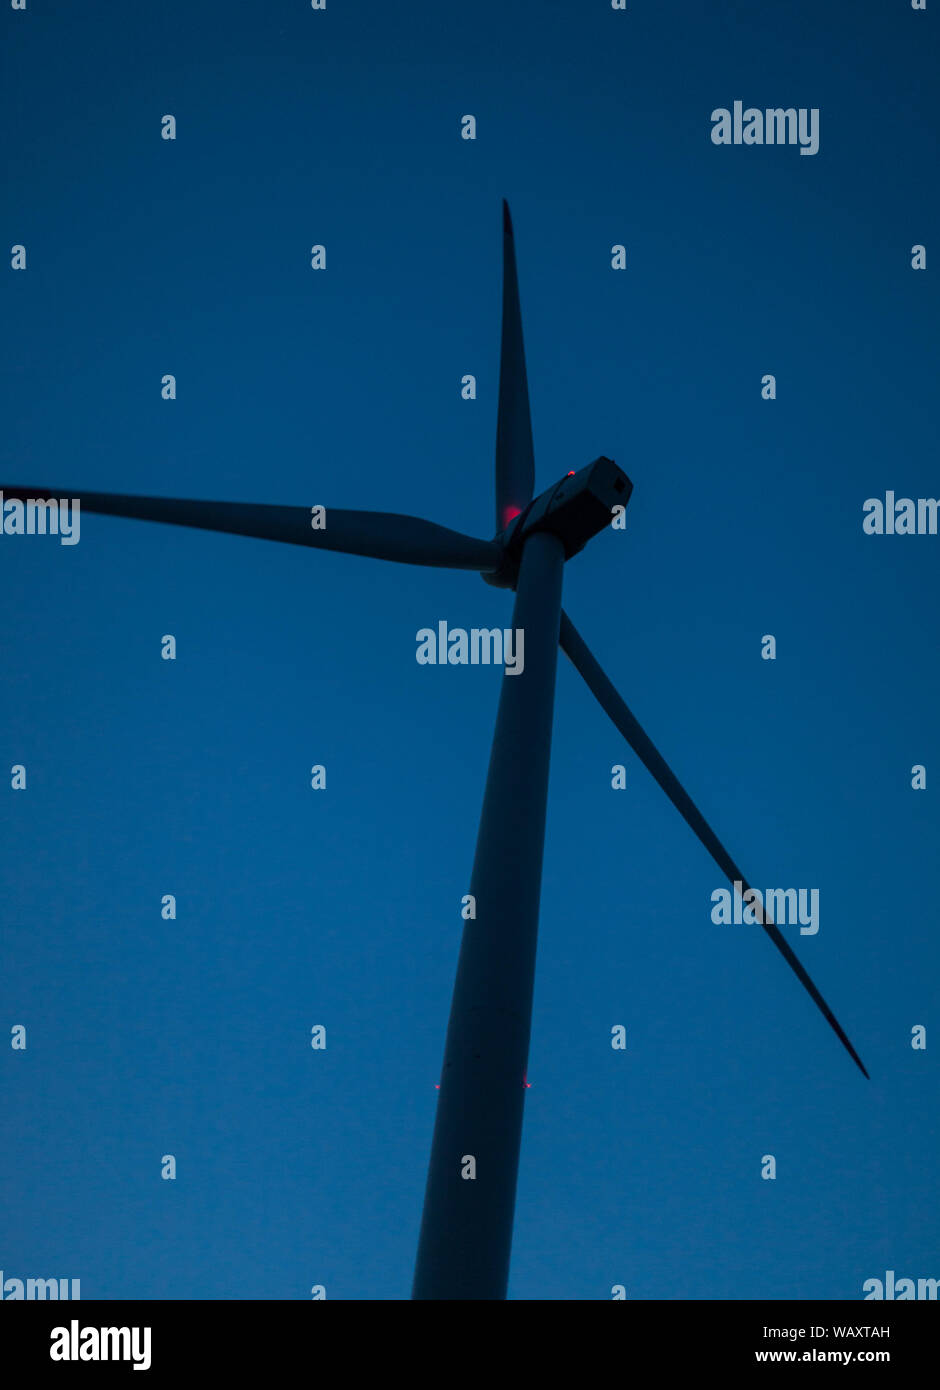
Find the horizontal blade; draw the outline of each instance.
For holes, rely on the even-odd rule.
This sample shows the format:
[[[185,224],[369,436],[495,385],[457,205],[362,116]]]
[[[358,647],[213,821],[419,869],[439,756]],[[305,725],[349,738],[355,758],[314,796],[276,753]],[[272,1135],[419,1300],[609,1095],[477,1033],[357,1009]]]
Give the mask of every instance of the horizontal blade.
[[[531,501],[534,488],[534,455],[513,230],[509,209],[504,199],[503,206],[503,293],[496,452],[496,530],[501,532]]]
[[[421,519],[394,513],[147,497],[64,489],[48,490],[6,484],[0,490],[3,499],[80,500],[81,511],[180,525],[296,544],[410,564],[486,572],[498,569],[501,551],[495,543],[476,539]],[[322,529],[314,529],[318,519]],[[315,519],[314,510],[322,515]]]
[[[749,884],[716,835],[686,792],[601,668],[564,611],[561,620],[560,645],[614,724],[675,806],[731,883],[740,882],[743,893],[749,891]],[[760,923],[793,970],[861,1071],[868,1079],[868,1073],[844,1031],[801,963],[776,926],[765,919]]]

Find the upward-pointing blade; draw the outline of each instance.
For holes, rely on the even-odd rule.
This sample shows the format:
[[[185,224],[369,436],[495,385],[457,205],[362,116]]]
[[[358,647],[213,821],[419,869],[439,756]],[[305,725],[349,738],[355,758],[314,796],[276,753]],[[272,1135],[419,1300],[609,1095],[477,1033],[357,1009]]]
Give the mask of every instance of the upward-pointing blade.
[[[534,456],[513,230],[508,204],[503,200],[503,294],[496,455],[496,530],[501,532],[531,501],[534,489]]]
[[[750,888],[743,875],[603,671],[563,610],[561,620],[560,645],[584,679],[604,710],[708,851],[717,865],[732,883],[741,882],[743,894]],[[762,923],[765,931],[791,967],[866,1078],[868,1073],[844,1031],[797,957],[776,926],[765,919]]]
[[[204,501],[111,494],[64,489],[52,490],[6,485],[0,491],[6,499],[78,499],[84,511],[220,531],[411,564],[485,572],[499,568],[500,548],[492,542],[479,540],[419,518],[392,513],[323,508],[322,527],[314,528],[312,507]]]

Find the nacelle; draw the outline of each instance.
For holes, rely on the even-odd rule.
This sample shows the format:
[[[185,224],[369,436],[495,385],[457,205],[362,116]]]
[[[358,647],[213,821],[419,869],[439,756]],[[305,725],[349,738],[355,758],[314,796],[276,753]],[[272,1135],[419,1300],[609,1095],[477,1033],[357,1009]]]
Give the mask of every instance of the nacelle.
[[[537,531],[549,531],[563,541],[566,560],[579,552],[589,540],[610,524],[616,506],[626,506],[633,489],[632,482],[612,460],[601,456],[588,466],[561,479],[558,483],[535,498],[495,539],[505,547],[505,560],[498,572],[483,575],[486,581],[499,587],[514,587],[523,545],[526,538]]]

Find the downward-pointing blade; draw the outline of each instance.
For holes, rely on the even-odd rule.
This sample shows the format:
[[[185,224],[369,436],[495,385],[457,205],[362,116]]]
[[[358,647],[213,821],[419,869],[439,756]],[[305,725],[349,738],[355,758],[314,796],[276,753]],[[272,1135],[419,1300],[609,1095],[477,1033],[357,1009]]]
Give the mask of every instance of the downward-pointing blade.
[[[315,518],[314,508],[135,496],[66,489],[48,490],[5,484],[0,490],[5,499],[79,499],[82,511],[174,524],[296,544],[410,564],[486,572],[499,568],[500,547],[409,515],[319,507]]]
[[[496,530],[500,531],[531,502],[534,488],[534,456],[513,230],[508,204],[503,201],[503,289],[495,480],[496,484]]]
[[[749,890],[748,882],[601,668],[564,610],[561,619],[560,644],[606,713],[732,884],[741,883],[742,894]],[[866,1078],[868,1073],[840,1024],[799,960],[776,926],[765,917],[761,925],[803,985]]]

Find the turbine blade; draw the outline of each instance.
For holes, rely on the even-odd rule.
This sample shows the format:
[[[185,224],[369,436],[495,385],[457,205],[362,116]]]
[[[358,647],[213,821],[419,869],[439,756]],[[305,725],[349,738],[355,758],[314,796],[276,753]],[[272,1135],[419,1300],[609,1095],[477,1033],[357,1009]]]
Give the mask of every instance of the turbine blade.
[[[531,501],[534,489],[534,456],[513,230],[508,204],[503,200],[503,295],[496,451],[496,525],[498,533]]]
[[[749,884],[720,841],[605,674],[564,611],[561,618],[560,644],[606,713],[732,884],[740,881],[743,891],[749,890]],[[769,937],[791,967],[861,1071],[868,1078],[868,1073],[844,1031],[801,963],[776,926],[765,919],[762,924]]]
[[[8,484],[0,489],[4,499],[78,499],[84,511],[231,533],[411,564],[486,572],[497,569],[501,550],[495,543],[476,539],[419,518],[392,513],[324,508],[323,529],[313,529],[313,509],[304,507],[147,497],[63,489],[51,491]]]

